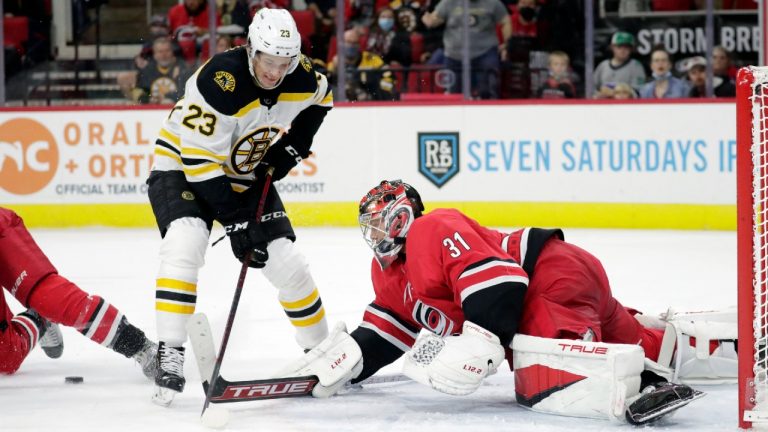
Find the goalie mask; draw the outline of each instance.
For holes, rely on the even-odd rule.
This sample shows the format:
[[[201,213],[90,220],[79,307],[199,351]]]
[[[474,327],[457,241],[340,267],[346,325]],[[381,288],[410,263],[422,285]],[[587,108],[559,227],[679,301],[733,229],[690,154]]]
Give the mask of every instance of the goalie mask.
[[[361,199],[359,209],[359,223],[365,240],[374,252],[375,257],[382,269],[385,269],[395,261],[404,244],[406,236],[414,219],[420,216],[424,208],[418,193],[413,187],[399,180],[383,181],[377,186],[372,189]]]
[[[257,12],[248,28],[247,45],[247,50],[249,61],[249,70],[259,86],[268,90],[279,86],[285,76],[293,72],[298,65],[301,47],[301,38],[294,20],[288,10],[263,8]]]

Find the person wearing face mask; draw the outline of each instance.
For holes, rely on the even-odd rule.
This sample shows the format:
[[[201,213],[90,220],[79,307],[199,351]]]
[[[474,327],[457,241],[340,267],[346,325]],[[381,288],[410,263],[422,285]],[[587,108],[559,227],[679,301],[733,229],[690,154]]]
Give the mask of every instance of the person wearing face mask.
[[[391,8],[385,7],[379,11],[376,22],[371,26],[367,42],[367,46],[366,50],[381,57],[386,65],[390,67],[408,67],[411,63],[411,42],[408,33],[402,30],[399,24],[395,18],[395,13]]]
[[[512,35],[518,37],[530,37],[535,38],[538,34],[538,26],[537,19],[536,0],[519,0],[516,6],[512,7],[511,21],[512,27]]]
[[[192,73],[185,62],[178,60],[174,53],[172,41],[167,37],[159,37],[152,43],[152,57],[146,66],[138,71],[135,88],[131,90],[131,99],[142,104],[154,104],[175,103],[183,93],[183,85]]]
[[[681,98],[688,97],[690,90],[689,84],[685,81],[673,76],[671,72],[672,64],[669,53],[662,47],[656,47],[651,53],[651,66],[653,81],[646,84],[640,89],[640,97],[644,99]]]

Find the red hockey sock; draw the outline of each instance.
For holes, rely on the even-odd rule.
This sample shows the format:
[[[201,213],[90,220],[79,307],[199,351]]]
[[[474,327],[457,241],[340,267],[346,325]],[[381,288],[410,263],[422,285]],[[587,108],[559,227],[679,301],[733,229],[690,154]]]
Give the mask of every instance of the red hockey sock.
[[[640,344],[645,353],[645,357],[653,361],[657,361],[660,353],[661,345],[664,333],[664,329],[659,329],[642,327],[641,339]]]
[[[5,304],[0,304],[0,309],[4,309],[4,313],[0,317],[0,374],[12,374],[18,369],[28,354],[35,345],[39,337],[39,331],[36,323],[31,319],[24,315],[12,316],[9,310],[4,308]],[[0,290],[0,303],[4,303],[2,296],[2,292]]]
[[[107,346],[111,346],[119,325],[124,319],[122,313],[99,296],[90,296],[67,279],[57,274],[51,274],[37,285],[30,296],[29,304],[44,317],[54,322],[73,327],[95,342]]]

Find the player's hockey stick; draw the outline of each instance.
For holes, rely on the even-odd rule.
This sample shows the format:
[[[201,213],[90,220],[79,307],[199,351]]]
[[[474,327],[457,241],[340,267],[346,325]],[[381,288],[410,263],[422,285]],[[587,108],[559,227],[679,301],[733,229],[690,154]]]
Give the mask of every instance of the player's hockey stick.
[[[218,374],[215,386],[209,386],[209,378],[213,376],[213,372],[215,368],[216,354],[209,322],[206,315],[202,313],[196,313],[191,316],[186,324],[193,351],[201,377],[203,388],[209,397],[209,403],[221,403],[306,396],[310,395],[318,380],[316,376],[306,376],[262,379],[238,381],[228,381]],[[391,374],[385,375],[373,376],[353,386],[407,381],[410,379],[402,374]]]
[[[243,259],[238,281],[235,291],[226,325],[224,331],[218,356],[216,358],[214,367],[210,377],[210,382],[214,384],[206,390],[206,397],[202,411],[201,416],[204,414],[210,403],[213,391],[216,387],[222,362],[227,346],[239,302],[252,253],[250,250]],[[270,167],[267,171],[261,196],[258,205],[256,213],[255,223],[260,224],[267,196],[272,180],[272,176],[274,168]]]

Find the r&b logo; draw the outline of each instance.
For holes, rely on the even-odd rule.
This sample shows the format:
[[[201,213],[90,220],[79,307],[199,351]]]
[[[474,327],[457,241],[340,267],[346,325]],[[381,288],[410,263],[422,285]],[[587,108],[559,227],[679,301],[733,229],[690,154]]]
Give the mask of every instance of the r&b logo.
[[[35,120],[23,118],[15,118],[0,125],[0,188],[14,194],[25,195],[34,193],[45,187],[53,178],[57,170],[59,159],[59,154],[55,139],[47,128]]]
[[[441,187],[459,171],[459,134],[456,132],[447,132],[443,133],[418,133],[419,159],[419,172],[429,179],[436,187]]]

